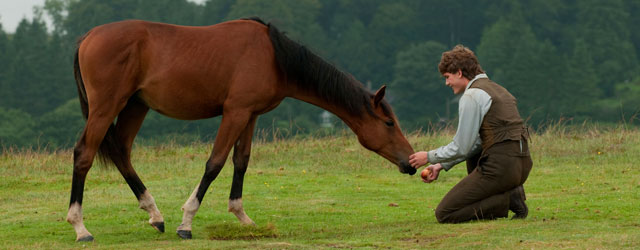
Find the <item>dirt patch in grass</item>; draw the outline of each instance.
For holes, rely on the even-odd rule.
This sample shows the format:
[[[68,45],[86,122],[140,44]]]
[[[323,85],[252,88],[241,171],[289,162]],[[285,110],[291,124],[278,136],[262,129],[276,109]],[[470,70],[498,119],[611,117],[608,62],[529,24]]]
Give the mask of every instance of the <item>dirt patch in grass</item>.
[[[271,222],[264,226],[252,226],[242,225],[235,223],[226,223],[222,224],[212,225],[206,228],[209,236],[208,238],[212,240],[255,240],[263,238],[278,238],[278,233],[277,228]]]

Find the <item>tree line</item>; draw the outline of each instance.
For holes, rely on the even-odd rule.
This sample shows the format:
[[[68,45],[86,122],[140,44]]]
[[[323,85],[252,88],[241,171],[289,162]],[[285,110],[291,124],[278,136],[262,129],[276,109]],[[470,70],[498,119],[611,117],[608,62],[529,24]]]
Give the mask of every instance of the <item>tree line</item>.
[[[634,122],[640,109],[640,30],[634,27],[639,21],[640,2],[633,0],[523,0],[467,0],[453,1],[431,0],[269,0],[208,0],[201,4],[182,0],[47,0],[44,5],[36,8],[34,18],[22,20],[14,33],[5,32],[0,22],[0,145],[5,146],[60,148],[72,146],[84,125],[78,103],[72,64],[77,39],[94,26],[130,18],[184,25],[210,25],[229,20],[257,16],[276,25],[290,37],[306,45],[319,55],[375,90],[383,84],[388,86],[387,97],[405,130],[409,131],[455,121],[457,110],[456,99],[436,69],[441,53],[457,44],[462,44],[474,50],[489,77],[506,87],[516,96],[521,114],[532,127],[563,119],[576,122],[593,121],[608,123]],[[345,127],[334,117],[327,122],[319,108],[296,100],[287,99],[278,108],[258,119],[258,130],[265,134],[286,136],[331,133],[331,127]],[[197,121],[176,121],[150,111],[138,136],[150,141],[177,140],[175,141],[213,140],[220,118]],[[47,28],[43,17],[52,19],[53,29]]]

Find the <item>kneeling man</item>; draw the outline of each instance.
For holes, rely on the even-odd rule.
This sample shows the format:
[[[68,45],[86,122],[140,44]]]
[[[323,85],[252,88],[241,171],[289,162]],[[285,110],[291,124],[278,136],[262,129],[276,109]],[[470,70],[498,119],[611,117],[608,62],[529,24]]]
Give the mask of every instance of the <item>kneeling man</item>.
[[[435,212],[437,220],[441,223],[458,223],[473,220],[480,220],[507,217],[509,209],[514,212],[513,219],[525,219],[528,214],[523,185],[529,175],[532,165],[527,139],[529,135],[517,109],[516,98],[503,87],[489,79],[481,67],[474,53],[460,44],[451,50],[444,52],[438,67],[445,80],[446,85],[453,89],[454,94],[462,94],[459,103],[459,122],[456,134],[451,143],[427,152],[423,151],[410,155],[410,164],[415,168],[431,163],[428,167],[432,172],[423,181],[428,183],[437,179],[442,169],[449,170],[455,165],[466,160],[468,175],[450,190],[441,201]]]

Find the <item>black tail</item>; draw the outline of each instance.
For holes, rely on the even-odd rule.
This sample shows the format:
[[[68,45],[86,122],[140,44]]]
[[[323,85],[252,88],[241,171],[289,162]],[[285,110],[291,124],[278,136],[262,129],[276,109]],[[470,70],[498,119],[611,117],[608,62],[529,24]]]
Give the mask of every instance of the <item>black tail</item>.
[[[79,65],[79,60],[78,58],[80,41],[79,43],[78,41],[78,48],[76,48],[76,50],[74,58],[74,74],[77,86],[77,87],[79,98],[80,103],[83,115],[86,121],[88,117],[88,102],[85,89],[84,84],[80,70]]]
[[[98,158],[106,165],[110,165],[107,163],[112,163],[117,164],[125,162],[127,157],[122,147],[118,143],[115,131],[116,129],[113,122],[109,127],[107,132],[98,150]],[[84,38],[83,36],[78,42],[74,58],[74,74],[77,86],[78,94],[83,116],[87,121],[89,112],[88,101],[84,83],[79,65],[79,47]]]

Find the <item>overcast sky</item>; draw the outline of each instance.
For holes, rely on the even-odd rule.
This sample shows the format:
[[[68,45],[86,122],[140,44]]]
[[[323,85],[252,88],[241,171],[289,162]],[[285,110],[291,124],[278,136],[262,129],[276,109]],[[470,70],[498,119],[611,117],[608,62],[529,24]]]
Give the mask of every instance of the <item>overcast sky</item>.
[[[8,33],[14,33],[20,21],[25,17],[30,21],[33,17],[33,7],[37,5],[38,6],[43,6],[45,1],[46,0],[0,0],[0,22],[4,31]],[[52,28],[50,22],[45,14],[44,18],[48,25],[49,32]],[[202,3],[206,0],[188,0],[192,2]]]
[[[20,21],[25,17],[29,20],[31,20],[33,16],[33,7],[36,5],[43,6],[45,0],[0,0],[0,22],[4,31],[10,33],[14,33]]]

